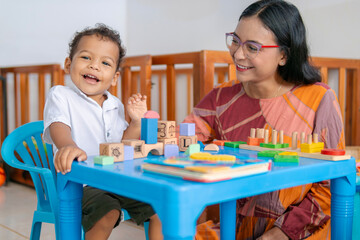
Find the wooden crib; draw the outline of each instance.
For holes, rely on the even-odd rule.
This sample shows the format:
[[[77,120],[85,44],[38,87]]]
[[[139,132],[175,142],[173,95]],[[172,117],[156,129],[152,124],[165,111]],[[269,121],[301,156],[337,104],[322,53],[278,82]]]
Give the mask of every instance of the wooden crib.
[[[118,85],[108,90],[113,94],[120,97],[123,102],[133,93],[140,92],[148,96],[148,106],[158,109],[161,119],[177,120],[176,95],[180,93],[175,89],[180,75],[185,76],[186,88],[181,92],[184,96],[184,106],[188,115],[194,106],[216,85],[225,81],[236,79],[235,68],[228,51],[213,51],[205,50],[197,52],[181,53],[161,55],[149,55],[126,57],[121,65],[121,77]],[[13,123],[8,126],[15,128],[31,120],[30,116],[33,111],[30,105],[31,99],[29,88],[32,81],[37,81],[37,107],[36,113],[37,119],[42,119],[43,109],[47,88],[59,84],[64,84],[64,74],[59,64],[35,66],[0,68],[0,74],[7,78],[7,83],[11,77],[15,88],[10,92],[7,88],[5,94],[14,96],[14,114],[13,119],[7,115],[6,119],[12,119]],[[311,62],[320,69],[324,82],[328,83],[329,72],[336,70],[338,76],[336,80],[338,88],[337,94],[344,119],[347,145],[360,145],[360,95],[360,83],[360,60],[313,57]],[[1,127],[1,142],[4,138],[6,131],[2,120]],[[5,105],[0,101],[1,114],[4,113]],[[154,106],[151,100],[157,98],[158,106]],[[29,75],[36,75],[38,80],[33,80]],[[152,97],[154,90],[159,93]],[[3,88],[4,80],[0,86]]]

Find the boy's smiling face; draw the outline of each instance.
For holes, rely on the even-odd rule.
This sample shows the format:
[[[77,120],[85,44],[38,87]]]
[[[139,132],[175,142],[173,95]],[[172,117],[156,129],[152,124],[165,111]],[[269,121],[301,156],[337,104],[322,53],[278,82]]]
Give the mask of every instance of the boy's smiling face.
[[[96,35],[82,37],[77,47],[72,60],[70,58],[66,58],[65,63],[65,72],[70,74],[72,81],[83,93],[97,102],[101,106],[104,100],[105,100],[104,93],[110,86],[115,86],[120,73],[118,72],[116,68],[119,50],[117,45],[113,42],[105,38],[102,38]]]

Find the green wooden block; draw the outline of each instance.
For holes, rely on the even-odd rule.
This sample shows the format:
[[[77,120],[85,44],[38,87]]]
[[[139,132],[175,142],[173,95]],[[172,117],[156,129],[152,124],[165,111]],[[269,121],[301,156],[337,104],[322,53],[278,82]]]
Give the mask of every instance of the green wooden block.
[[[109,165],[114,164],[114,157],[112,156],[106,156],[100,155],[102,156],[95,156],[94,159],[94,164],[103,165]]]
[[[284,151],[269,150],[265,150],[265,151],[258,152],[257,156],[260,157],[267,157],[274,158],[274,156]]]
[[[260,147],[269,148],[276,149],[283,148],[283,145],[285,144],[280,144],[264,143],[260,143]]]
[[[241,141],[235,141],[233,142],[225,142],[224,145],[225,146],[233,148],[239,148],[239,145],[242,144],[247,144],[247,142]]]
[[[298,163],[299,161],[299,156],[291,155],[275,155],[274,158],[274,162],[292,163]]]
[[[189,145],[189,146],[185,152],[185,154],[190,156],[191,154],[195,153],[200,152],[200,144],[193,144]]]

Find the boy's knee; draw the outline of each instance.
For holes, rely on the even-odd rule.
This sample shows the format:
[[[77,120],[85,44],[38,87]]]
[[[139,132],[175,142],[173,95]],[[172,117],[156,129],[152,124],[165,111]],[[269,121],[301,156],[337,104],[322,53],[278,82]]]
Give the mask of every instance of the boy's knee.
[[[110,211],[102,218],[108,222],[112,222],[111,223],[113,222],[116,223],[116,222],[120,216],[120,212],[118,210],[114,209]]]

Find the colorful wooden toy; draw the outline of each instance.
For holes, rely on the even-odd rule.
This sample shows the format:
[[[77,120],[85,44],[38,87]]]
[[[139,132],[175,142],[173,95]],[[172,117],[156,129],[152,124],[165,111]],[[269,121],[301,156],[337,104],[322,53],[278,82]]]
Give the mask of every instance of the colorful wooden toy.
[[[105,156],[113,156],[115,162],[119,162],[124,160],[124,144],[122,143],[101,143],[99,147],[99,151],[100,155]]]
[[[195,134],[195,123],[180,123],[180,136],[194,136]]]
[[[93,160],[94,162],[94,164],[103,165],[109,165],[114,164],[114,157],[112,156],[105,156],[101,155],[99,156],[95,156]]]

